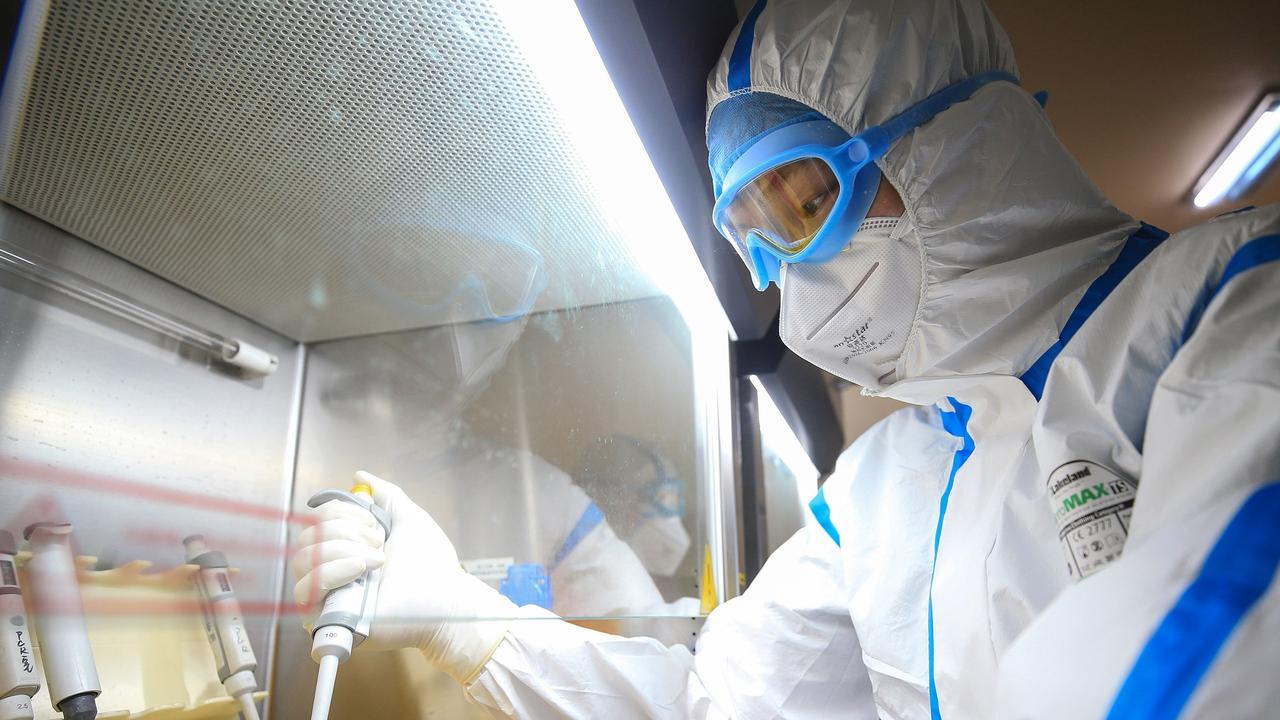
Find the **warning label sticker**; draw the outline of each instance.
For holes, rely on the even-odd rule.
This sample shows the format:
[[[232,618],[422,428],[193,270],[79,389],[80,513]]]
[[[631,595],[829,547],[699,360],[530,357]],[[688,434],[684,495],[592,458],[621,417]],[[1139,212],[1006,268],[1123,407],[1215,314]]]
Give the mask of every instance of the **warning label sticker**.
[[[1135,482],[1099,464],[1083,459],[1062,464],[1050,473],[1048,480],[1049,499],[1054,513],[1059,535],[1072,579],[1078,581],[1101,569],[1121,555],[1127,536],[1137,486]]]

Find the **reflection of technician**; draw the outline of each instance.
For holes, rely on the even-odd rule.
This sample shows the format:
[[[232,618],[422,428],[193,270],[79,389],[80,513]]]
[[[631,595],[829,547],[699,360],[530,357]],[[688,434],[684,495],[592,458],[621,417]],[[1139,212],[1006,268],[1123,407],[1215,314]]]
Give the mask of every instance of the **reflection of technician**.
[[[5,531],[0,531],[0,720],[29,720],[33,718],[32,699],[40,687],[30,630],[27,624],[15,563],[16,545],[13,535]]]
[[[329,343],[315,351],[345,371],[322,392],[321,400],[329,410],[346,416],[391,418],[393,450],[377,469],[379,474],[394,478],[415,502],[433,509],[440,525],[454,541],[459,559],[468,567],[518,564],[521,575],[490,583],[520,604],[537,604],[569,617],[596,617],[648,612],[663,605],[663,599],[641,561],[615,533],[601,510],[565,472],[529,451],[501,446],[470,431],[459,419],[468,404],[484,390],[493,374],[505,364],[511,347],[525,329],[525,320],[491,321],[446,326],[344,342]]]
[[[636,554],[651,575],[669,578],[677,573],[691,546],[691,539],[685,524],[684,483],[670,471],[667,463],[649,444],[625,435],[615,434],[598,439],[584,452],[576,478],[581,486],[603,511],[611,526]]]
[[[386,430],[373,440],[386,446],[372,470],[397,479],[412,502],[434,509],[440,528],[457,542],[450,566],[467,568],[461,581],[469,587],[491,588],[502,603],[549,609],[564,617],[591,618],[646,614],[673,614],[643,564],[613,530],[601,510],[565,472],[527,450],[504,446],[472,432],[459,417],[505,363],[526,321],[488,321],[325,343],[315,348],[310,359],[323,410],[350,422],[352,418],[371,418]],[[342,668],[333,697],[332,717],[349,717],[373,707],[388,717],[465,717],[475,708],[449,676],[399,654],[359,652]],[[398,589],[394,582],[379,592],[375,616],[416,615],[413,598],[421,592],[434,596],[448,590],[435,587]],[[363,545],[366,539],[333,532],[344,523],[322,523],[299,534],[300,547],[319,540],[339,554]],[[396,531],[389,542],[413,554],[419,546],[435,547],[435,540]],[[294,556],[294,572],[305,573],[322,554]],[[342,503],[328,503],[319,510],[322,519],[338,518]],[[388,647],[376,635],[360,645],[363,650]],[[431,697],[430,704],[393,705],[413,697]],[[304,584],[295,589],[301,600],[317,587]],[[341,369],[332,376],[323,371],[334,366]],[[388,677],[400,679],[390,688]],[[361,463],[369,452],[362,446]]]

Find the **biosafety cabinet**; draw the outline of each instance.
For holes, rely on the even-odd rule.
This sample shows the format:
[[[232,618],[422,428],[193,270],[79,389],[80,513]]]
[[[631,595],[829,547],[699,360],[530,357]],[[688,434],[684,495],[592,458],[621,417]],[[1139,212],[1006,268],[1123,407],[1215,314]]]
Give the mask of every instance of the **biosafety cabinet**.
[[[310,521],[306,501],[321,489],[349,487],[354,470],[367,470],[402,486],[451,535],[465,568],[515,598],[603,630],[692,643],[703,613],[739,591],[741,410],[732,341],[742,328],[717,272],[742,286],[702,219],[709,208],[696,135],[689,69],[657,60],[698,28],[701,48],[712,58],[736,19],[732,9],[701,10],[660,48],[631,3],[501,0],[302,2],[247,0],[48,0],[14,8],[0,120],[0,524],[19,537],[33,523],[69,523],[104,717],[233,717],[201,620],[203,601],[192,585],[208,567],[183,546],[192,534],[222,558],[242,614],[263,712],[274,718],[308,718],[315,673],[304,623],[310,610],[296,605],[288,547]],[[340,673],[332,717],[466,717],[460,691],[413,654],[359,653]],[[793,467],[777,459],[805,451],[765,423],[766,498],[799,519]],[[606,555],[582,539],[603,527],[621,539]],[[45,686],[32,703],[35,717],[57,717]]]

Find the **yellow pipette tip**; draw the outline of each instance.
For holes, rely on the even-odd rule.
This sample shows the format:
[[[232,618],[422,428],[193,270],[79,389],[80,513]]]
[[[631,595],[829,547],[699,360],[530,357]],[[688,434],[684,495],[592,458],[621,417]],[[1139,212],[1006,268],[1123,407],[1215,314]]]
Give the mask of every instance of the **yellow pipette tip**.
[[[353,494],[363,494],[372,496],[372,489],[369,485],[362,483],[354,483],[350,491]]]

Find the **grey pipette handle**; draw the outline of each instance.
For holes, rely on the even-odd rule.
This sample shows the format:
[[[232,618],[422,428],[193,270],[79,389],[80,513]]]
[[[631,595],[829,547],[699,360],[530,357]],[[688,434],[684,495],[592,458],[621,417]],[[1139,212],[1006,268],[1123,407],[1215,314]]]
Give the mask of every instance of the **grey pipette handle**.
[[[355,645],[368,636],[370,621],[369,613],[376,599],[381,573],[380,568],[368,572],[348,585],[331,591],[326,595],[319,616],[313,626],[317,631],[335,625],[345,627],[353,633]],[[367,497],[349,492],[331,489],[318,492],[308,500],[308,506],[314,508],[333,500],[351,503],[368,511],[380,525],[384,533],[384,538],[389,537],[391,530],[391,520],[389,514]]]
[[[307,505],[312,508],[316,508],[323,504],[333,500],[338,500],[354,504],[370,512],[378,523],[382,526],[384,533],[389,536],[391,531],[391,518],[384,510],[369,499],[347,491],[332,489],[328,489],[317,492],[308,500]]]
[[[41,642],[42,660],[51,702],[67,720],[91,720],[96,716],[95,699],[102,691],[91,649],[77,577],[76,564],[70,545],[71,525],[63,523],[38,523],[28,527],[25,532],[32,554],[27,563],[29,587],[36,611],[34,617],[36,630]]]

